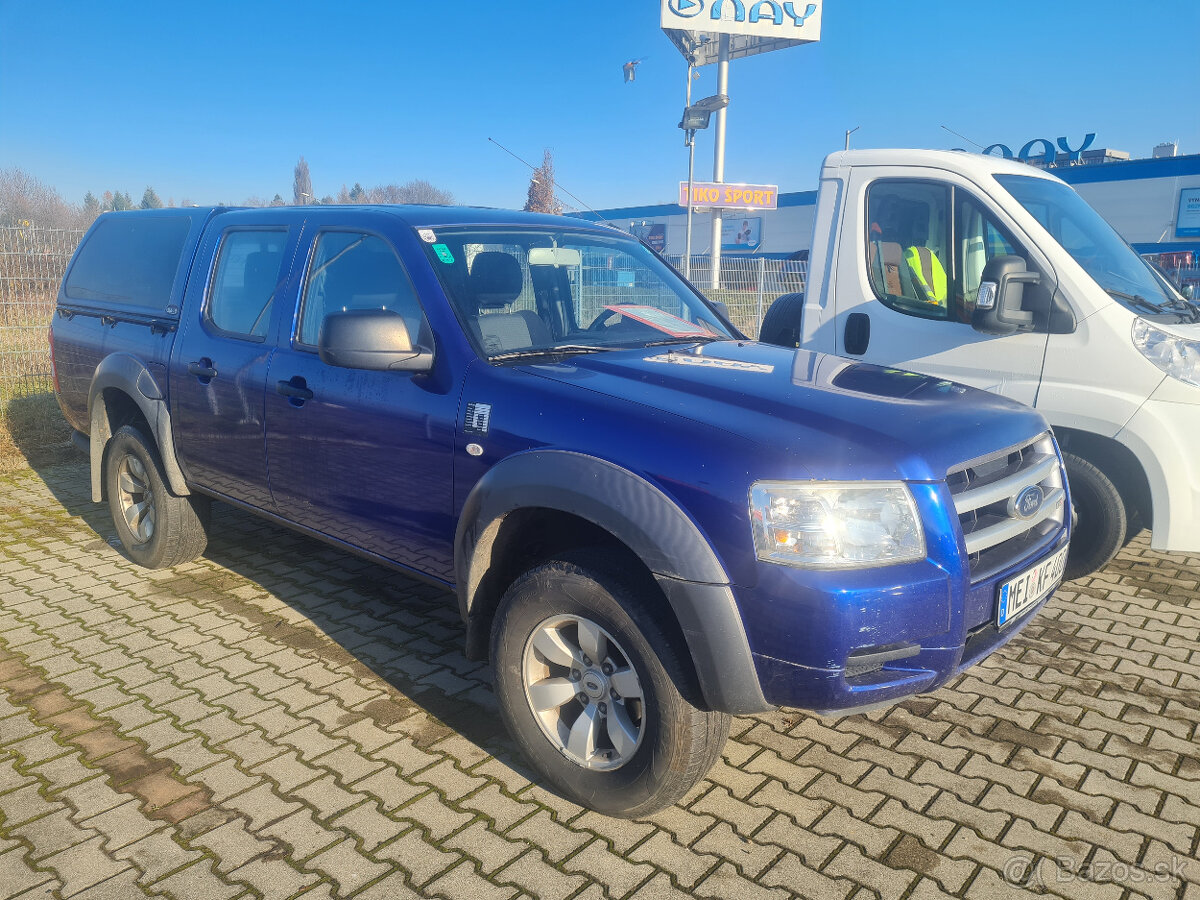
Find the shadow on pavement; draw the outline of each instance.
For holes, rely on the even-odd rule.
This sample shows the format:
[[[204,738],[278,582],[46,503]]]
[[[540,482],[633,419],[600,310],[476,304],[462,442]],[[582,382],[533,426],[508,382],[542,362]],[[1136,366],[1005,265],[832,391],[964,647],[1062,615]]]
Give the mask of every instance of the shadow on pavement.
[[[453,594],[291,531],[221,503],[214,503],[209,545],[202,559],[150,581],[157,593],[213,605],[244,620],[266,639],[348,669],[358,678],[384,679],[394,690],[387,698],[373,701],[337,724],[346,725],[365,717],[384,729],[422,712],[404,732],[422,749],[456,732],[532,781],[503,727],[491,691],[488,665],[467,660],[463,654],[464,630]],[[86,461],[78,454],[69,463],[35,467],[36,473],[69,514],[83,520],[104,542],[120,550],[106,505],[91,502]],[[243,590],[247,582],[287,604],[319,631],[286,620]]]

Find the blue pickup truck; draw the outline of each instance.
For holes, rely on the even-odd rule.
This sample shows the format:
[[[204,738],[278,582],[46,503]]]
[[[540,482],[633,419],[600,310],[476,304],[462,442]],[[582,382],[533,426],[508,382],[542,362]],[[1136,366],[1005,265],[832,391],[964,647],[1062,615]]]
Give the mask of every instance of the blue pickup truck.
[[[90,456],[92,499],[107,502],[126,553],[148,568],[176,565],[204,552],[211,500],[220,500],[456,593],[470,659],[490,658],[501,713],[516,742],[548,783],[580,804],[614,815],[637,817],[676,802],[718,759],[733,715],[787,706],[844,714],[934,689],[1017,633],[1060,582],[1068,544],[1070,503],[1060,454],[1045,421],[1033,409],[945,380],[749,341],[654,252],[627,234],[574,220],[506,211],[413,206],[165,210],[102,215],[85,235],[64,277],[51,330],[58,402]]]

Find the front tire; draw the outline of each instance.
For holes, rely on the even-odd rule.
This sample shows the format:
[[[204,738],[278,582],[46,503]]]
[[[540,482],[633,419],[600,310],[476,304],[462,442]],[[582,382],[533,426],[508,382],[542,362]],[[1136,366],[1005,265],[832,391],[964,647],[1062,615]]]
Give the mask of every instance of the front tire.
[[[527,758],[560,793],[572,801],[611,816],[638,818],[675,804],[705,774],[719,756],[729,733],[730,715],[701,709],[694,674],[683,662],[685,649],[658,625],[639,594],[650,586],[637,586],[608,556],[593,554],[548,562],[525,573],[505,593],[493,623],[491,651],[497,697],[504,722]]]
[[[1064,573],[1067,580],[1083,577],[1101,569],[1109,563],[1124,544],[1128,518],[1124,502],[1118,489],[1103,471],[1084,458],[1064,451],[1063,456],[1068,478],[1075,522],[1070,549]]]
[[[137,563],[148,568],[165,568],[196,559],[206,548],[210,505],[208,498],[193,496],[176,496],[168,489],[157,449],[135,426],[125,425],[114,434],[107,448],[104,469],[105,489],[115,527],[127,554]]]

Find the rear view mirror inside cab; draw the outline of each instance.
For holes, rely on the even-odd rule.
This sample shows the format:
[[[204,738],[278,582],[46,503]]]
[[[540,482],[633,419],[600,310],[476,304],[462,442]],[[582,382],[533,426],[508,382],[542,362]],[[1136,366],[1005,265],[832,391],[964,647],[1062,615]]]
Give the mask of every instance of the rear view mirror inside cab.
[[[580,266],[582,262],[580,250],[573,248],[549,247],[535,247],[528,250],[528,266]]]

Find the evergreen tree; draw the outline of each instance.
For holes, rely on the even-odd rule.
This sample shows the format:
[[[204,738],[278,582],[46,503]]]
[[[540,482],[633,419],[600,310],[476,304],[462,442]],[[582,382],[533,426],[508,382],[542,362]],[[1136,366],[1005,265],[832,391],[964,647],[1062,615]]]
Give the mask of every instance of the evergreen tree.
[[[85,195],[83,203],[83,211],[85,216],[88,221],[94,220],[98,216],[101,211],[100,203],[93,193],[89,190]]]
[[[553,160],[550,150],[546,148],[542,165],[533,171],[528,190],[528,198],[523,210],[527,211],[561,214],[563,206],[555,196],[555,187]]]
[[[284,201],[282,197],[279,193],[276,193],[271,201],[270,205],[274,207],[281,206],[285,205]]]
[[[360,183],[356,182],[350,191],[349,196],[350,202],[356,204],[364,202],[365,194],[366,193]]]
[[[147,186],[144,192],[140,205],[140,209],[159,209],[163,208],[163,203],[151,186]]]

